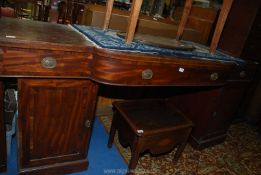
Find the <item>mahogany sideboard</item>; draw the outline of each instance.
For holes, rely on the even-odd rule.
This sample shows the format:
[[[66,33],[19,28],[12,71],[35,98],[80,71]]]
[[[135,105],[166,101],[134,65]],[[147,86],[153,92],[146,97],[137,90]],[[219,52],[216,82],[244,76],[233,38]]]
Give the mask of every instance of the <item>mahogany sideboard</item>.
[[[2,95],[4,83],[10,78],[18,79],[18,102],[19,106],[18,129],[19,174],[59,174],[75,172],[87,169],[88,165],[87,154],[97,100],[97,93],[100,85],[105,85],[130,87],[156,86],[194,87],[216,87],[226,89],[229,80],[236,77],[247,81],[251,79],[252,69],[247,70],[239,65],[235,60],[225,60],[171,56],[150,55],[142,53],[134,53],[108,50],[96,46],[70,26],[40,22],[5,18],[0,18],[0,75],[1,79],[0,88]],[[0,103],[1,114],[0,123],[0,139],[3,134],[2,124],[3,104]],[[5,150],[1,147],[0,151]]]
[[[227,23],[224,28],[222,36],[220,40],[219,47],[222,51],[228,53],[233,56],[238,57],[245,60],[249,60],[256,61],[261,63],[261,47],[260,43],[261,39],[261,0],[252,1],[244,0],[238,0],[234,2],[227,20]],[[250,86],[249,85],[236,116],[238,120],[239,119],[246,119],[250,122],[253,123],[261,128],[260,107],[260,100],[261,88],[258,88],[258,84],[261,85],[261,70],[259,65],[258,72]],[[243,11],[247,11],[247,14],[241,12]],[[236,20],[240,18],[240,21]]]

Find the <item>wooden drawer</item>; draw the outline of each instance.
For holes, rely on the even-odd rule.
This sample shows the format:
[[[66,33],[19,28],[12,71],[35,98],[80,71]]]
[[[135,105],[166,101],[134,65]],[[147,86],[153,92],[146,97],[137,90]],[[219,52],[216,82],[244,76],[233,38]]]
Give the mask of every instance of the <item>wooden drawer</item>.
[[[34,76],[55,76],[70,77],[87,76],[90,74],[88,68],[88,60],[92,58],[92,55],[89,53],[83,53],[63,51],[38,50],[34,49],[29,49],[7,48],[3,48],[3,57],[2,62],[1,75],[5,75]]]
[[[232,81],[249,81],[253,80],[254,76],[255,78],[255,72],[256,74],[258,64],[255,62],[250,62],[245,64],[243,65],[245,66],[239,66],[234,69],[233,70],[230,75],[229,80]]]
[[[184,85],[193,85],[197,86],[206,85],[217,85],[224,84],[228,77],[229,69],[229,65],[225,65],[211,64],[200,65],[200,63],[196,65],[182,62],[181,63],[173,61],[174,62],[161,62],[145,61],[143,60],[139,61],[135,61],[119,59],[110,59],[99,57],[94,59],[92,67],[94,68],[92,77],[95,77],[95,80],[99,81],[113,84],[132,85],[175,85],[179,86]]]

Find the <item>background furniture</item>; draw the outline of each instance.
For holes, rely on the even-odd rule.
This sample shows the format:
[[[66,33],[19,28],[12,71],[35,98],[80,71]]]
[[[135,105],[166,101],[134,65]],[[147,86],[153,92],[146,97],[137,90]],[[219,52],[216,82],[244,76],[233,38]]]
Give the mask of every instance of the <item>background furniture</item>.
[[[177,162],[185,147],[190,133],[193,125],[191,121],[188,119],[166,99],[150,99],[148,100],[118,101],[113,103],[113,110],[114,112],[113,117],[108,144],[108,147],[111,148],[114,138],[116,131],[118,131],[118,136],[120,143],[124,146],[130,146],[131,150],[131,159],[129,165],[129,172],[132,173],[135,169],[139,158],[141,153],[148,150],[153,154],[160,154],[165,153],[173,149],[175,145],[179,145],[174,156],[173,161]]]
[[[9,17],[13,17],[20,18],[37,20],[44,21],[48,21],[49,17],[50,0],[13,0],[11,1],[4,1],[1,6],[2,6],[3,16]]]
[[[261,15],[261,1],[259,0],[254,2],[250,2],[246,0],[239,0],[235,1],[229,16],[228,21],[224,29],[219,46],[220,49],[234,56],[247,60],[257,61],[257,62],[261,63],[261,55],[260,51],[261,47],[260,43],[261,41],[261,31],[260,27]],[[246,92],[244,92],[244,97],[242,98],[240,106],[234,119],[246,119],[255,125],[261,126],[261,122],[260,118],[261,114],[260,107],[261,103],[260,102],[261,88],[260,90],[261,78],[261,70],[259,65],[259,69],[255,77],[253,82],[249,85]],[[241,13],[246,12],[248,13]]]
[[[256,32],[255,36],[259,36],[260,30],[258,30],[258,25],[261,21],[257,21],[260,17],[260,7],[261,1],[259,0],[254,2],[250,2],[246,0],[238,0],[233,3],[232,8],[227,20],[222,36],[220,40],[219,47],[222,51],[226,52],[236,57],[240,57],[244,58],[246,57],[242,57],[243,52],[247,52],[248,51],[249,59],[254,59],[254,60],[258,59],[255,55],[251,56],[250,54],[260,54],[257,50],[249,50],[251,47],[253,49],[258,49],[258,44],[259,38],[254,39],[253,35],[250,33]],[[254,43],[250,45],[248,42]],[[241,20],[235,20],[239,18]]]
[[[217,9],[213,8],[205,8],[194,6],[192,9],[191,14],[188,20],[182,39],[187,40],[193,41],[199,43],[206,44],[208,41],[210,33],[212,29],[213,23],[215,22],[217,13]],[[136,31],[137,33],[150,34],[156,36],[160,36],[172,38],[175,38],[177,31],[178,26],[181,15],[182,9],[181,7],[176,10],[176,12],[174,15],[176,20],[175,22],[165,21],[160,19],[154,20],[153,17],[143,16],[139,17],[139,22]],[[96,27],[102,27],[105,15],[106,7],[101,5],[96,5],[88,4],[84,5],[84,9],[83,13],[79,17],[79,21],[78,19],[79,24],[88,25]],[[112,14],[109,26],[110,29],[116,29],[121,31],[126,32],[126,28],[129,14],[129,12],[125,10],[120,10],[115,8],[112,10]]]

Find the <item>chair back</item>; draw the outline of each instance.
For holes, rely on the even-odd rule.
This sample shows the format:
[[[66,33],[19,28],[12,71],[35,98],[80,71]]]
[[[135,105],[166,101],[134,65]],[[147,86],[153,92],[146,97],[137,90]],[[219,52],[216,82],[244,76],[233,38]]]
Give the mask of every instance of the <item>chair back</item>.
[[[214,54],[217,48],[223,28],[232,5],[233,1],[234,0],[223,0],[223,3],[221,9],[214,32],[210,46],[209,51],[210,53]],[[143,0],[133,0],[129,19],[127,28],[127,32],[125,40],[127,44],[131,43],[133,40],[137,24],[138,18],[140,13],[141,7]],[[188,20],[188,18],[191,12],[191,8],[192,6],[193,0],[186,0],[185,5],[180,23],[178,29],[176,37],[176,40],[180,40],[183,34],[185,26]],[[108,28],[111,16],[114,0],[107,0],[105,18],[103,28],[105,30]]]

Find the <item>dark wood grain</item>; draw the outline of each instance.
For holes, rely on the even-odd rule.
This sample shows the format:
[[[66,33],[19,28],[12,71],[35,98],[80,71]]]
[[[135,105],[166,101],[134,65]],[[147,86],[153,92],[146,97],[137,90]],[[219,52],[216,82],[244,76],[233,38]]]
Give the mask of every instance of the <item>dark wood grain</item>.
[[[63,173],[68,173],[81,170],[86,169],[88,165],[87,156],[87,150],[91,133],[91,126],[94,115],[94,111],[96,103],[97,90],[97,86],[90,81],[86,80],[66,80],[44,79],[40,80],[28,79],[19,79],[18,85],[19,97],[19,140],[20,173],[49,173],[54,172],[58,174]],[[75,166],[75,168],[64,168],[64,166]],[[86,121],[89,121],[89,126],[85,126]]]
[[[230,72],[232,68],[237,64],[233,62],[226,62],[221,60],[197,59],[193,59],[184,57],[164,56],[155,56],[138,53],[115,52],[104,49],[98,49],[93,46],[83,45],[87,44],[81,40],[77,41],[75,39],[83,39],[80,34],[68,28],[58,25],[50,24],[46,25],[38,22],[26,22],[4,18],[4,21],[0,24],[7,24],[1,34],[8,33],[19,33],[18,38],[12,39],[0,38],[1,42],[2,55],[0,71],[2,77],[42,77],[77,78],[89,78],[95,81],[107,84],[120,85],[143,86],[165,85],[170,86],[203,86],[201,85],[209,86],[225,84]],[[56,67],[52,68],[43,68],[41,61],[46,57],[52,57],[56,59],[57,63]],[[146,70],[152,71],[153,75],[150,79],[146,79],[142,78],[142,73]],[[43,29],[54,31],[54,33],[45,38],[46,34],[42,34]],[[217,80],[211,80],[212,74],[218,74]],[[71,41],[66,41],[75,35],[76,37]],[[68,42],[74,43],[72,47],[69,47]],[[16,25],[22,27],[21,29],[14,27]],[[66,38],[59,40],[62,35]],[[57,32],[61,34],[54,36]],[[69,30],[71,34],[67,36]],[[23,36],[21,32],[25,32]]]
[[[261,60],[260,51],[259,53],[260,47],[260,35],[261,37],[260,30],[261,32],[260,25],[260,16],[256,21],[254,25],[255,18],[258,18],[258,12],[261,17],[261,0],[250,1],[246,0],[236,0],[233,4],[223,31],[218,48],[227,53],[236,57],[241,57],[244,51],[244,48],[252,49],[248,53],[243,54],[242,58],[246,58],[252,60]],[[256,27],[255,31],[256,35],[252,36],[250,35],[252,31],[250,29]],[[248,44],[248,38],[251,37],[252,42]],[[241,13],[243,12],[249,12],[247,13]],[[254,45],[253,47],[253,43],[255,43]]]
[[[18,135],[19,151],[19,174],[60,174],[83,170],[87,168],[88,162],[86,158],[93,117],[97,100],[98,84],[125,86],[191,86],[200,88],[207,86],[223,88],[232,81],[243,81],[247,82],[251,80],[252,70],[247,69],[233,61],[209,60],[211,59],[152,55],[137,53],[118,52],[97,48],[89,43],[77,32],[66,26],[29,21],[23,21],[12,19],[0,18],[0,77],[4,80],[8,77],[18,78],[19,106],[19,131]],[[208,114],[214,112],[216,105],[216,99],[226,100],[227,93],[214,90],[213,98],[206,96],[205,106],[210,109]],[[58,64],[53,68],[43,68],[41,62],[44,57],[54,57]],[[245,77],[240,77],[240,71],[247,71]],[[228,101],[236,105],[238,98],[234,101],[232,97]],[[87,128],[84,127],[86,119],[90,121]],[[222,126],[222,122],[217,121],[218,129]],[[221,114],[224,120],[228,113]],[[211,134],[216,133],[212,130],[206,130]],[[6,35],[17,37],[15,38],[6,38]],[[228,109],[231,104],[228,103],[224,110]],[[206,122],[201,117],[202,124]],[[200,117],[202,113],[195,113]],[[213,78],[213,74],[218,75]]]
[[[200,149],[204,148],[204,146],[217,143],[217,139],[219,142],[224,140],[226,135],[227,125],[218,125],[221,123],[216,123],[223,119],[226,120],[226,117],[219,119],[217,108],[219,102],[219,97],[222,92],[222,88],[216,88],[214,89],[207,90],[196,92],[183,94],[179,96],[173,97],[176,106],[188,117],[192,120],[195,125],[192,131],[190,141],[195,148]]]
[[[228,62],[211,61],[195,59],[172,57],[168,57],[148,56],[140,54],[120,53],[105,51],[98,51],[94,54],[94,58],[92,64],[92,78],[99,82],[107,84],[121,85],[138,86],[155,86],[160,85],[171,86],[200,86],[204,85],[207,86],[220,85],[225,84],[228,77],[229,72],[235,65]],[[149,69],[154,73],[151,79],[142,79],[142,71]],[[218,73],[220,77],[216,80],[211,80],[210,76],[214,73]],[[180,69],[184,69],[184,72],[180,71]]]
[[[2,77],[8,77],[12,76],[19,77],[41,77],[72,78],[87,78],[107,84],[118,85],[145,86],[162,85],[173,86],[180,86],[184,85],[191,86],[209,86],[225,84],[230,75],[231,69],[237,65],[233,62],[227,62],[215,60],[197,59],[174,57],[151,56],[143,54],[135,54],[120,52],[115,52],[99,49],[95,49],[95,53],[89,52],[75,52],[33,49],[21,49],[6,47],[2,47],[3,53],[3,59],[0,60],[1,64],[0,71]],[[52,68],[43,68],[41,61],[47,57],[51,57],[56,59],[57,63],[56,67]],[[152,71],[153,75],[150,79],[146,79],[142,78],[142,72],[148,69]],[[218,78],[214,80],[211,79],[212,74],[218,74]]]
[[[71,27],[64,25],[48,23],[36,21],[15,19],[2,17],[0,20],[0,36],[1,44],[9,44],[14,47],[25,48],[31,48],[57,50],[80,51],[86,51],[91,44],[81,35],[74,31]]]
[[[228,79],[229,82],[247,82],[245,83],[249,82],[249,83],[254,80],[255,77],[258,70],[258,68],[260,65],[256,62],[246,61],[244,65],[235,67],[232,71],[231,69],[230,75]]]
[[[175,161],[177,161],[185,147],[187,140],[193,126],[193,123],[176,108],[168,102],[168,99],[149,99],[145,100],[119,101],[113,102],[113,111],[114,111],[112,124],[108,143],[108,147],[112,146],[113,141],[116,130],[118,131],[119,142],[124,146],[130,146],[131,152],[131,159],[129,165],[129,170],[134,170],[138,162],[138,160],[142,152],[149,151],[153,154],[160,154],[165,153],[173,149],[175,145],[179,145],[173,159]]]
[[[90,74],[89,66],[90,67],[89,63],[92,58],[91,53],[83,53],[75,52],[63,51],[32,49],[3,48],[3,52],[4,52],[3,56],[2,63],[1,75],[18,76],[24,75],[25,76],[51,76],[74,77],[88,77]],[[44,68],[41,62],[45,57],[50,57],[54,58],[57,62],[56,67],[52,68]]]
[[[186,116],[192,120],[195,125],[192,131],[191,136],[189,140],[193,147],[197,149],[202,149],[223,142],[226,138],[228,129],[234,117],[239,106],[241,100],[243,96],[243,93],[248,84],[247,82],[230,82],[229,84],[223,87],[211,88],[213,89],[200,90],[184,94],[178,95],[172,98],[175,104]]]
[[[261,39],[261,0],[252,1],[244,0],[238,0],[234,2],[226,24],[223,31],[219,45],[219,47],[222,51],[234,56],[239,57],[245,60],[252,60],[261,63],[261,47],[260,43]],[[239,107],[236,115],[234,120],[246,120],[251,121],[256,125],[261,124],[260,115],[260,101],[258,98],[261,89],[257,87],[261,81],[260,77],[261,73],[259,64],[259,70],[255,76],[253,81],[249,85],[244,93],[244,97],[241,101],[240,107]],[[253,79],[253,75],[248,73],[245,75]],[[255,70],[252,66],[246,71]],[[242,13],[242,11],[247,12],[249,13]]]
[[[2,81],[0,83],[0,115],[0,147],[0,172],[5,171],[6,171],[7,161],[6,143],[5,124],[4,123],[4,109],[3,111],[4,103],[3,105],[4,99],[4,85]]]

